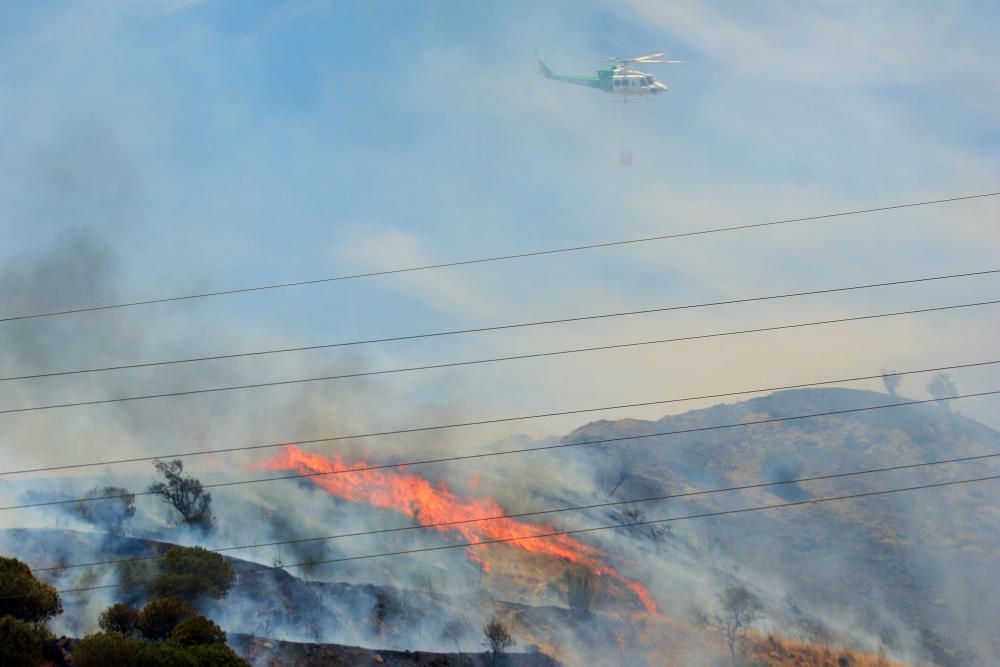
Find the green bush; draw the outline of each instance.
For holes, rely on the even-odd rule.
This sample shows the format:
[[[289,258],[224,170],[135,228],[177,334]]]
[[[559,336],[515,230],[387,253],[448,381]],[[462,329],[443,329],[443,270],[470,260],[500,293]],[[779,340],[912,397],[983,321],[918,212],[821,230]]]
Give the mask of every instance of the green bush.
[[[201,615],[188,618],[180,622],[169,635],[169,641],[185,646],[220,644],[225,644],[227,639],[226,633],[213,621]]]
[[[62,605],[59,595],[53,587],[36,579],[26,564],[14,558],[0,557],[0,616],[10,616],[31,623],[43,622],[62,612]]]
[[[157,573],[156,562],[152,560],[123,560],[118,564],[119,590],[124,601],[137,606],[144,600],[149,599],[148,590]]]
[[[101,613],[99,620],[99,625],[101,629],[107,632],[116,632],[125,636],[129,636],[135,633],[138,619],[140,611],[128,605],[121,603],[117,603]]]
[[[0,618],[0,665],[7,667],[35,667],[43,662],[43,654],[47,633],[42,629],[32,624],[8,615]]]
[[[165,552],[160,564],[160,574],[154,582],[151,591],[156,596],[170,595],[194,602],[205,596],[220,599],[226,595],[235,581],[235,574],[231,565],[223,556],[200,547],[172,547]]]
[[[102,632],[85,636],[73,649],[72,654],[74,662],[77,667],[141,667],[141,659],[147,643],[137,639],[127,638],[116,632]]]
[[[196,604],[207,596],[220,599],[226,595],[234,583],[236,576],[230,563],[220,555],[200,547],[171,547],[157,560],[123,562],[119,567],[120,580],[126,591],[131,591],[130,601],[136,602],[143,598],[176,597]]]
[[[208,596],[208,592],[205,590],[203,578],[197,575],[191,574],[165,573],[155,577],[148,589],[151,597],[163,597],[168,596],[195,602]]]
[[[248,667],[248,663],[240,658],[227,646],[218,644],[186,647],[169,642],[153,643],[138,639],[124,637],[117,633],[105,633],[90,634],[79,642],[73,652],[73,658],[77,667]]]
[[[151,601],[139,613],[135,627],[140,631],[145,638],[152,640],[165,640],[180,622],[195,615],[195,609],[186,601],[171,597],[166,597],[161,599]]]
[[[221,644],[214,644],[210,645],[205,645],[193,646],[186,649],[186,653],[192,657],[198,667],[249,667],[249,663],[241,658],[228,646]]]

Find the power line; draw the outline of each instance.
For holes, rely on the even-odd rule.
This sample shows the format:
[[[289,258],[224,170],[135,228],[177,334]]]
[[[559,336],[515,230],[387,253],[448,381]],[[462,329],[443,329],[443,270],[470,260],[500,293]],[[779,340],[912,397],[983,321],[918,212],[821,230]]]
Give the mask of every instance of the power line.
[[[657,313],[764,301],[911,284],[958,278],[981,276],[1000,273],[1000,269],[986,270],[841,287],[726,300],[719,301],[571,317],[416,334],[368,339],[236,353],[220,354],[150,362],[140,362],[64,371],[43,372],[5,377],[0,377],[0,382],[36,379],[190,363],[222,360],[374,344],[497,331],[584,321],[615,318]]]
[[[375,554],[284,565],[282,568],[307,566],[379,557],[448,549],[470,547],[492,544],[594,532],[633,526],[651,525],[676,521],[744,513],[778,508],[798,506],[881,495],[1000,479],[1000,474],[975,478],[925,484],[886,490],[863,492],[846,495],[759,506],[676,517],[657,519],[562,531],[555,531],[545,534],[531,535],[474,542]],[[276,569],[273,565],[240,571],[239,573]]]
[[[999,304],[1000,299],[986,301],[867,315],[749,329],[608,345],[586,347],[446,363],[316,377],[189,390],[36,406],[0,410],[0,415],[106,404],[194,395],[326,381],[466,366],[607,350],[632,348],[644,346],[800,328],[958,309]]]
[[[258,543],[246,545],[206,549],[211,552],[224,552],[367,536],[415,530],[421,530],[497,520],[523,518],[572,511],[590,510],[629,504],[660,501],[729,492],[758,489],[776,486],[804,483],[925,467],[966,462],[1000,457],[1000,452],[926,462],[907,464],[849,472],[812,476],[780,481],[758,483],[706,490],[691,491],[665,495],[646,497],[509,514],[496,515],[433,523],[363,531],[316,537]],[[163,558],[163,554],[157,555],[32,568],[32,572],[37,572],[155,560]]]
[[[245,574],[263,571],[311,566],[437,551],[460,548],[469,548],[495,544],[596,532],[624,528],[747,513],[751,512],[855,499],[912,491],[966,484],[1000,479],[1000,474],[982,477],[918,485],[900,488],[856,493],[845,495],[742,508],[675,517],[639,521],[513,537],[452,544],[395,551],[302,562],[277,566],[261,566],[239,570],[236,574]],[[60,594],[75,593],[119,587],[123,584],[109,584],[104,585],[58,590]]]
[[[449,429],[596,412],[730,397],[749,394],[781,391],[801,388],[879,379],[883,378],[971,368],[999,364],[1000,360],[986,361],[901,371],[887,371],[877,374],[803,383],[758,388],[718,393],[641,402],[522,415],[383,431],[306,439],[289,439],[271,443],[175,453],[164,453],[159,455],[116,459],[7,471],[0,471],[0,477],[14,475],[113,465],[167,459],[171,459],[282,447],[293,441],[300,445],[325,443]]]
[[[120,303],[74,308],[56,311],[0,317],[0,323],[130,307],[213,297],[343,281],[469,265],[495,262],[635,244],[664,240],[815,221],[841,217],[970,200],[998,196],[1000,192],[985,193],[825,214],[766,222],[659,235],[639,238],[582,245],[432,264],[282,283],[148,299]]]
[[[988,391],[947,397],[927,399],[800,415],[764,419],[643,434],[555,444],[509,450],[486,452],[396,463],[357,467],[343,470],[303,473],[256,479],[203,484],[202,489],[219,488],[294,479],[302,479],[337,474],[359,473],[376,470],[399,468],[528,453],[602,444],[607,444],[665,436],[669,436],[791,421],[872,411],[883,409],[1000,394],[1000,390]],[[158,495],[150,491],[39,502],[0,507],[0,511],[88,502],[118,498]]]

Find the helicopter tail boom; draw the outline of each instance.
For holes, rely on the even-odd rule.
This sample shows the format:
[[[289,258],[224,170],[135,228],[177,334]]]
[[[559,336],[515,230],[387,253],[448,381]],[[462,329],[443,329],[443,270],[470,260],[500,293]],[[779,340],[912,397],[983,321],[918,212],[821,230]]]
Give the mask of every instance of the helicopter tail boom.
[[[539,68],[542,74],[547,78],[551,79],[555,78],[555,76],[550,68],[539,58],[538,61]]]
[[[605,90],[609,89],[608,83],[597,77],[570,75],[559,74],[555,73],[539,58],[538,61],[540,71],[546,78],[567,83]]]

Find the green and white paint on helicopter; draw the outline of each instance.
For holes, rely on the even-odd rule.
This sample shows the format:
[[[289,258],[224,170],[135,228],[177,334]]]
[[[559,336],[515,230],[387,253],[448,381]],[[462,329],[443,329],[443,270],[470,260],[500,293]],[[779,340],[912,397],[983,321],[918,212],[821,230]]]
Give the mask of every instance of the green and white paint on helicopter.
[[[546,78],[567,83],[598,89],[625,100],[631,97],[652,97],[669,89],[666,84],[656,80],[654,76],[634,68],[633,63],[677,63],[684,62],[677,60],[659,60],[663,52],[635,58],[625,58],[609,57],[608,59],[617,63],[611,69],[598,69],[595,76],[584,76],[556,74],[540,59],[538,60],[541,71]]]

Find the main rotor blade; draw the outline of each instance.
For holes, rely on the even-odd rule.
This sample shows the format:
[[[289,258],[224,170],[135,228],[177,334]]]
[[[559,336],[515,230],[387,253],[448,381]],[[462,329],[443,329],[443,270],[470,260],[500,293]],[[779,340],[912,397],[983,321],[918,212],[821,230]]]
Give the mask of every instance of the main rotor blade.
[[[658,52],[650,55],[638,57],[629,59],[636,62],[644,62],[648,61],[653,58],[658,58],[667,54],[664,52]]]
[[[683,63],[686,61],[680,60],[644,60],[643,63]]]

